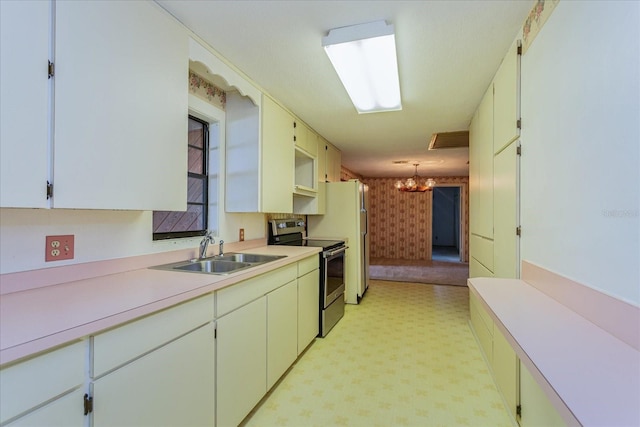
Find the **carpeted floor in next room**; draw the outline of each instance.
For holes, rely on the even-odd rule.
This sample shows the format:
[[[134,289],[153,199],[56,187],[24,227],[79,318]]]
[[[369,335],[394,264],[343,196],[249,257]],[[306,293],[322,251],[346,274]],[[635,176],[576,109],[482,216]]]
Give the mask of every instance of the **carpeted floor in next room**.
[[[469,276],[469,263],[437,261],[411,260],[372,258],[370,261],[370,278],[379,280],[433,284],[466,286],[467,279]]]

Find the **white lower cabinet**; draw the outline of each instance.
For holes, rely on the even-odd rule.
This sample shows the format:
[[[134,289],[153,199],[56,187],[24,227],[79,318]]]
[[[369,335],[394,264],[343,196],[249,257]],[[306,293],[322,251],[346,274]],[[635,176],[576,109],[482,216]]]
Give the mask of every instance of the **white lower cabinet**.
[[[495,381],[498,389],[501,393],[508,410],[512,418],[516,419],[517,415],[518,397],[518,378],[519,360],[515,352],[498,328],[494,326],[493,341],[493,354],[492,369]]]
[[[111,426],[200,426],[213,425],[215,417],[215,335],[213,319],[214,307],[214,296],[209,294],[114,328],[92,337],[92,353],[91,394],[93,401],[92,421],[94,427]]]
[[[217,332],[216,379],[216,418],[218,427],[237,426],[292,365],[300,353],[318,335],[318,256],[314,255],[299,262],[283,267],[223,289],[216,293]]]
[[[319,264],[318,255],[313,256],[298,262],[298,317],[297,321],[298,325],[298,356],[302,353],[316,337],[319,332]]]
[[[515,352],[480,302],[474,293],[470,293],[470,321],[472,329],[480,345],[480,348],[491,371],[497,388],[501,395],[508,411],[513,420],[517,420],[518,398],[518,372],[519,360]]]
[[[267,331],[265,324],[267,313],[266,297],[262,297],[222,317],[217,320],[217,352],[216,356],[217,382],[217,395],[216,414],[218,427],[229,426],[237,426],[266,393],[266,337]]]
[[[132,426],[214,426],[214,386],[214,323],[209,323],[104,376],[93,383],[94,408],[93,413],[93,427]]]
[[[521,362],[520,367],[520,399],[522,406],[522,413],[520,419],[520,427],[537,427],[541,426],[548,427],[556,427],[567,426],[562,418],[525,366]]]
[[[566,425],[559,414],[530,373],[522,363],[513,348],[499,329],[480,302],[475,294],[470,293],[470,324],[493,376],[497,388],[512,419],[518,421],[520,427],[553,427]]]
[[[83,413],[83,393],[80,389],[65,395],[42,407],[34,410],[28,414],[6,425],[13,427],[41,427],[45,426],[60,427],[80,427],[84,426],[85,417]]]
[[[20,362],[4,366],[0,370],[0,424],[15,426],[84,426],[83,400],[84,368],[86,340],[65,346]]]
[[[297,281],[294,280],[267,295],[267,390],[271,389],[278,380],[295,361],[298,354],[297,350],[298,326],[298,309],[297,300],[298,296]]]

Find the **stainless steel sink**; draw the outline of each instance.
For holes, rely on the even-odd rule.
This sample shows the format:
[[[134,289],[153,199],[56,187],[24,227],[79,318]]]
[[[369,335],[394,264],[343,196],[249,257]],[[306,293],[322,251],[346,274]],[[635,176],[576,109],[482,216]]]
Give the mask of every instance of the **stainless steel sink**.
[[[155,269],[201,273],[222,275],[236,272],[279,259],[286,257],[283,256],[236,253],[230,253],[201,259],[196,259],[149,267]]]
[[[219,274],[227,274],[253,266],[247,263],[227,261],[215,260],[208,259],[206,260],[191,262],[182,265],[174,266],[173,269],[178,270],[204,273]]]
[[[283,258],[286,256],[266,255],[259,254],[239,253],[225,253],[227,254],[214,256],[213,259],[220,260],[248,263],[257,264],[265,263],[279,259]]]

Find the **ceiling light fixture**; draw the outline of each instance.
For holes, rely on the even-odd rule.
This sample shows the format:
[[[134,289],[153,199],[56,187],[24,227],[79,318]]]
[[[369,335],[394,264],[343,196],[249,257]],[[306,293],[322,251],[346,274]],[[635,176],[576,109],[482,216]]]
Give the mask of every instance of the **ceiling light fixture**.
[[[394,26],[382,20],[368,23],[334,29],[330,30],[327,36],[322,38],[322,44],[338,75],[358,112],[367,113],[402,110],[395,43]]]
[[[425,179],[419,176],[417,170],[419,164],[414,162],[415,170],[415,175],[411,178],[409,178],[404,182],[400,180],[396,181],[395,188],[403,192],[422,192],[431,191],[436,184],[435,180],[431,178]],[[424,185],[420,184],[424,181]]]

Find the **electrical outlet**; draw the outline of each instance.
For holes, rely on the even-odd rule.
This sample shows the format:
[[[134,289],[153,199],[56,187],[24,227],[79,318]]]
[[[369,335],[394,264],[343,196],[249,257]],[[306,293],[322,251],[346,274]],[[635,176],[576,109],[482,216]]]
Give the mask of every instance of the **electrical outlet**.
[[[244,230],[245,229],[241,228],[239,230],[239,241],[244,241]]]
[[[46,236],[45,253],[45,262],[74,259],[74,235],[58,235],[56,236]]]

